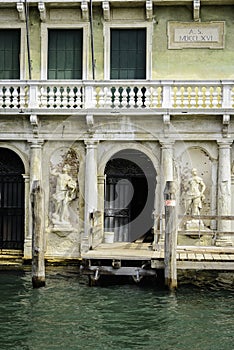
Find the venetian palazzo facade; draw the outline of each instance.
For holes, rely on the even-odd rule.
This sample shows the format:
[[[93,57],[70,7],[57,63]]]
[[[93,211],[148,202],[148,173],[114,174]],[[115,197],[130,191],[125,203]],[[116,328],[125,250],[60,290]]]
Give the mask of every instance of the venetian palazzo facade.
[[[159,0],[153,1],[74,1],[70,0],[18,1],[9,0],[0,2],[0,175],[1,183],[0,228],[0,251],[22,250],[25,259],[30,259],[32,254],[32,236],[34,216],[32,193],[35,183],[39,184],[42,191],[40,218],[46,259],[78,259],[82,252],[102,242],[122,241],[131,242],[145,236],[150,242],[161,224],[159,218],[164,209],[163,193],[166,181],[175,181],[177,185],[177,206],[179,214],[185,213],[184,197],[186,192],[186,185],[194,167],[205,185],[204,198],[201,210],[201,215],[230,216],[234,211],[234,82],[233,1],[192,0],[172,1]],[[212,245],[234,245],[233,221],[208,219],[202,222],[202,229],[218,233]]]

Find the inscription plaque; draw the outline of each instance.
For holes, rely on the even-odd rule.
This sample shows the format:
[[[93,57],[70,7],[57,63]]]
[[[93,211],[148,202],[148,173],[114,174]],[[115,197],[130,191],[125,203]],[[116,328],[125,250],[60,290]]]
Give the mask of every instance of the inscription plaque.
[[[181,22],[168,22],[168,28],[167,32],[168,38],[168,48],[171,49],[197,48],[224,49],[224,29],[225,21],[220,21],[218,22]]]

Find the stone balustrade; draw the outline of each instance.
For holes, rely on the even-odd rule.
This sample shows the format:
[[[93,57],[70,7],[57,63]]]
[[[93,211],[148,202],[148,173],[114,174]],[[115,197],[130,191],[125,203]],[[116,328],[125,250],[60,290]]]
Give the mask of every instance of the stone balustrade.
[[[70,81],[9,81],[5,80],[0,82],[0,113],[11,113],[16,110],[25,112],[35,110],[44,112],[45,110],[52,111],[58,110],[67,113],[79,110],[145,110],[161,110],[165,109],[182,110],[204,110],[208,112],[212,109],[230,109],[234,108],[234,81],[136,81]]]

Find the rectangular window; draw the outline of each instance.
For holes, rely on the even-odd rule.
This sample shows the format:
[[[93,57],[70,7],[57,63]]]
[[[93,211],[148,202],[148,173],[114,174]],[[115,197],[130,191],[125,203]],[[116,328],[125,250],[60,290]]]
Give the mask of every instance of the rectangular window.
[[[19,62],[20,54],[20,29],[1,29],[0,32],[0,79],[20,79],[20,60]]]
[[[82,55],[83,37],[83,33],[81,29],[57,29],[55,30],[49,30],[48,41],[48,79],[82,79]]]
[[[146,79],[146,29],[140,29],[112,29],[111,32],[111,70],[110,79]]]

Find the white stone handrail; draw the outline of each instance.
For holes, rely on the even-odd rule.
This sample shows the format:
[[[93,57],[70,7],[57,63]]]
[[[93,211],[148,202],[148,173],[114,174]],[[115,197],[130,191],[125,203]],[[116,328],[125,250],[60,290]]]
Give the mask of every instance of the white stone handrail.
[[[64,80],[60,81],[56,80],[38,81],[14,81],[2,80],[0,83],[0,114],[3,109],[4,113],[13,110],[58,110],[68,113],[72,110],[84,110],[88,109],[109,110],[130,110],[171,109],[179,110],[200,109],[206,110],[215,109],[230,109],[234,108],[234,81],[147,81],[143,80],[133,81],[129,80],[117,81],[86,81]]]

